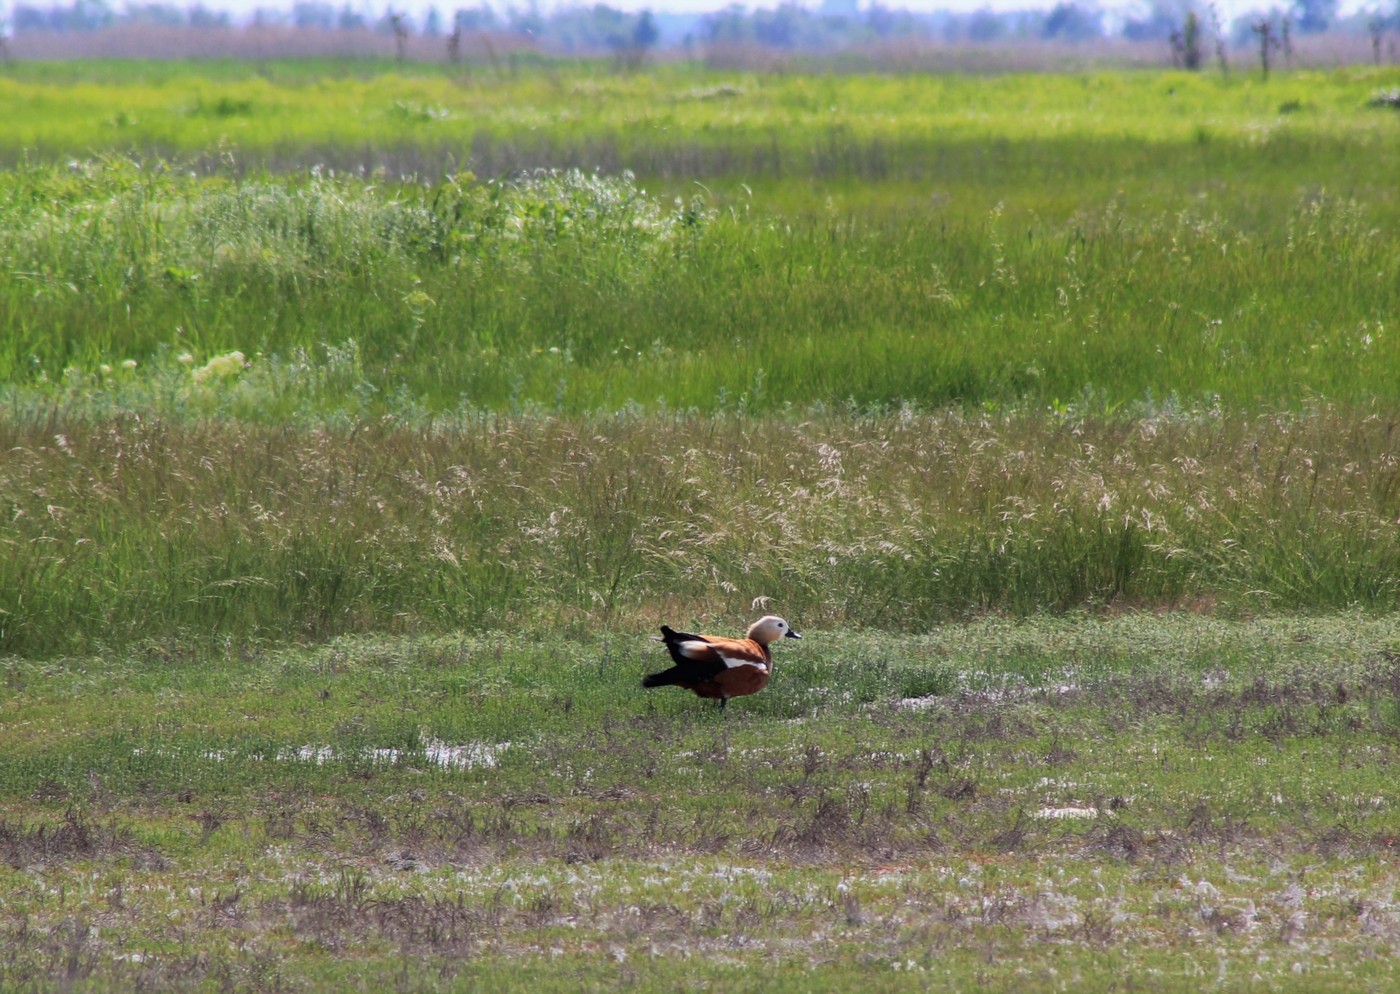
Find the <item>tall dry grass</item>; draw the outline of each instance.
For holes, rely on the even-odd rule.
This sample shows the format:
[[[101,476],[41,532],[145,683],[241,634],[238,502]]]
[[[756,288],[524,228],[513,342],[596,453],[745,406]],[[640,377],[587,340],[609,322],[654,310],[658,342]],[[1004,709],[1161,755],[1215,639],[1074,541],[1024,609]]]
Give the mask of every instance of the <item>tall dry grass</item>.
[[[663,619],[744,618],[759,597],[806,625],[916,629],[976,613],[1185,606],[1232,611],[1395,606],[1400,559],[1400,461],[1393,417],[1321,408],[1307,413],[1245,417],[1205,411],[1113,423],[1032,416],[1004,418],[909,414],[877,419],[831,416],[798,423],[656,416],[585,419],[483,418],[426,431],[381,423],[332,428],[172,422],[136,415],[96,423],[64,417],[0,424],[0,499],[11,522],[0,541],[0,652],[37,655],[139,641],[319,639],[336,633],[514,625],[644,629]]]

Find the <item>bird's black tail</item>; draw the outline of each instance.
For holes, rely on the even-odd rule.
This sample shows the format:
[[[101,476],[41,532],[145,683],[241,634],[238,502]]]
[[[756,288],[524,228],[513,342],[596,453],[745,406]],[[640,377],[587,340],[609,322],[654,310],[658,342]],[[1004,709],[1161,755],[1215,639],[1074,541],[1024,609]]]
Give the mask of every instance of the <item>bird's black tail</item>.
[[[678,684],[680,680],[679,667],[674,667],[665,671],[645,676],[641,684],[643,688],[651,688]]]

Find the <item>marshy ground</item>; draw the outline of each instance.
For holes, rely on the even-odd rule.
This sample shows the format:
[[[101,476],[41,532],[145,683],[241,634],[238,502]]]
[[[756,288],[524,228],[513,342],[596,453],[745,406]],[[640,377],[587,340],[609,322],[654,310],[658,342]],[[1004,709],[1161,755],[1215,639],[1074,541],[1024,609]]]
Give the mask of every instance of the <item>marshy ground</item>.
[[[1227,622],[1188,613],[952,625],[922,637],[815,632],[779,660],[771,688],[721,713],[687,695],[643,694],[635,684],[658,650],[641,632],[540,644],[512,636],[339,640],[317,650],[272,650],[177,661],[155,653],[8,666],[0,846],[7,899],[0,917],[0,962],[13,989],[303,989],[332,982],[403,989],[602,988],[720,983],[745,989],[862,982],[880,988],[1137,984],[1138,989],[1383,990],[1400,937],[1393,774],[1400,743],[1395,621],[1353,616]]]

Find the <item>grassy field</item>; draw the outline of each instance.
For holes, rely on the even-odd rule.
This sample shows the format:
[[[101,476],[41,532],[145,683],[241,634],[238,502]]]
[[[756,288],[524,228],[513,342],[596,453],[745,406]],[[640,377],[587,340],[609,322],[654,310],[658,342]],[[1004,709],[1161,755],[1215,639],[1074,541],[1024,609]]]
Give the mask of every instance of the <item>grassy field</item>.
[[[76,85],[7,81],[6,103],[27,109],[0,125],[0,148],[29,161],[0,177],[0,240],[9,277],[0,296],[0,376],[19,387],[75,381],[83,398],[135,379],[158,392],[177,357],[242,352],[265,382],[237,413],[281,421],[294,414],[609,413],[626,408],[769,413],[825,405],[1003,408],[1085,405],[1090,413],[1136,412],[1166,402],[1265,411],[1321,399],[1350,404],[1396,399],[1396,350],[1386,326],[1400,305],[1400,208],[1390,167],[1400,149],[1394,113],[1365,104],[1395,73],[1354,71],[1294,76],[1269,84],[1158,73],[1063,77],[728,77],[673,70],[635,77],[537,72],[510,83],[466,86],[437,75],[292,83],[186,78]],[[137,376],[93,383],[95,372],[136,361]],[[99,117],[132,114],[130,134],[103,131]],[[191,112],[188,100],[241,109],[222,116]],[[398,121],[388,108],[425,107],[424,120]]]
[[[717,74],[678,65],[621,77],[590,65],[516,63],[466,76],[354,64],[7,64],[1,72],[0,277],[0,990],[906,990],[1387,991],[1400,940],[1394,768],[1400,734],[1398,347],[1400,118],[1366,99],[1400,80],[1391,69],[1221,78],[1164,73],[970,77]],[[732,632],[764,609],[783,612],[807,638],[781,646],[771,687],[726,709],[638,681],[663,664],[656,624]]]
[[[1216,162],[1196,175],[1214,179],[1252,151],[1276,170],[1305,169],[1342,143],[1383,148],[1394,142],[1393,114],[1364,112],[1368,97],[1396,83],[1394,66],[1283,73],[1263,83],[1255,76],[1151,71],[1066,74],[773,74],[711,72],[686,63],[625,75],[598,64],[549,64],[502,77],[464,77],[443,67],[406,67],[396,74],[375,63],[148,63],[120,61],[83,65],[12,62],[0,77],[0,97],[16,109],[0,126],[0,148],[8,158],[59,161],[101,149],[209,157],[231,150],[246,168],[321,165],[352,170],[417,160],[424,168],[405,170],[430,177],[468,165],[483,177],[533,167],[627,169],[649,178],[807,181],[937,180],[945,173],[962,182],[995,183],[1016,169],[1022,182],[1068,168],[1079,184],[1095,175],[1140,180],[1180,165],[1171,152],[1177,144]],[[1101,155],[1045,154],[1058,143],[1136,146],[1139,157],[1129,164]],[[1383,165],[1358,157],[1348,164],[1359,178],[1383,176]],[[1050,197],[1070,192],[1024,182],[1027,196]],[[960,160],[977,157],[972,171]]]

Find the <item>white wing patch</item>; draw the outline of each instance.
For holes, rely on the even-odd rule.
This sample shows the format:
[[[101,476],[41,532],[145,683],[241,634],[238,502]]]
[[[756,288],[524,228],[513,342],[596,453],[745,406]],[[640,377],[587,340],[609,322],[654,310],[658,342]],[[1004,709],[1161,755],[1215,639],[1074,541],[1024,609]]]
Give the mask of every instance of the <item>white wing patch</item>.
[[[691,659],[702,660],[707,658],[713,648],[709,642],[695,640],[677,643],[677,648],[682,655]]]
[[[727,655],[721,650],[717,650],[717,653],[728,668],[735,668],[743,666],[752,666],[761,671],[766,671],[767,668],[761,660],[756,660],[747,656],[731,656]]]

